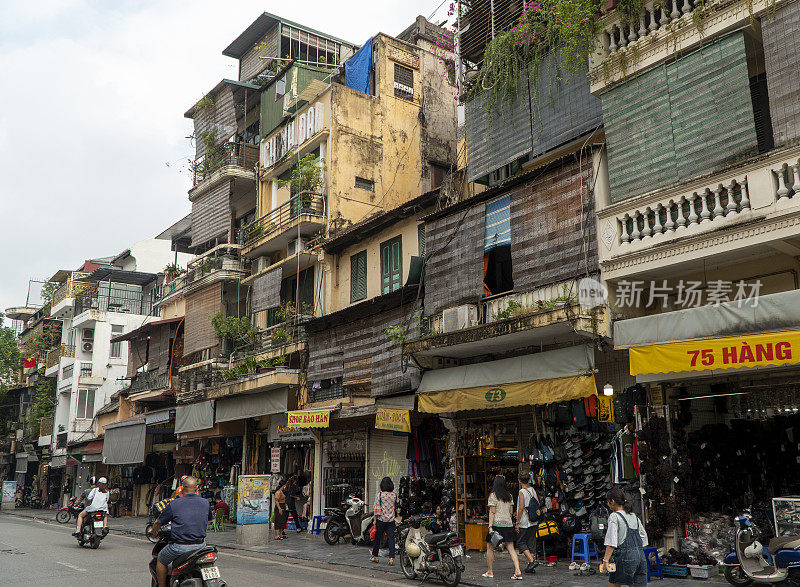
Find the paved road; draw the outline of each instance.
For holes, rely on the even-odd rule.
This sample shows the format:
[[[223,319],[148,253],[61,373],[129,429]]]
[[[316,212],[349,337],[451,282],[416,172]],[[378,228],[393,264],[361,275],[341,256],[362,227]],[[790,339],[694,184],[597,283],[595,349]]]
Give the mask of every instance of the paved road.
[[[117,585],[150,585],[150,577],[147,569],[152,545],[140,538],[109,534],[97,550],[79,547],[70,533],[75,529],[71,526],[61,526],[3,515],[0,519],[0,586],[55,585],[59,587],[83,587]],[[231,586],[279,584],[285,586],[348,584],[354,586],[388,585],[392,586],[413,585],[402,578],[384,573],[359,569],[329,568],[325,565],[309,563],[274,556],[221,550],[219,556],[219,566],[225,581]]]

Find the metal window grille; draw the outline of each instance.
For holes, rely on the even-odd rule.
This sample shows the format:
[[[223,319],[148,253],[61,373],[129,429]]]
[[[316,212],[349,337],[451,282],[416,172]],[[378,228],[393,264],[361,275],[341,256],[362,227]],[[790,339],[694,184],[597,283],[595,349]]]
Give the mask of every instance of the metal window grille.
[[[408,100],[413,100],[413,70],[407,67],[394,63],[394,95],[397,97]]]
[[[80,377],[92,377],[92,363],[88,362],[82,362],[80,366]]]
[[[322,382],[314,382],[310,384],[308,392],[308,402],[316,402],[337,399],[344,397],[345,393],[341,378],[338,378],[333,380],[326,380],[326,384],[329,383],[328,387],[322,387]]]
[[[356,176],[355,179],[355,187],[357,188],[364,189],[370,191],[374,191],[374,181]]]

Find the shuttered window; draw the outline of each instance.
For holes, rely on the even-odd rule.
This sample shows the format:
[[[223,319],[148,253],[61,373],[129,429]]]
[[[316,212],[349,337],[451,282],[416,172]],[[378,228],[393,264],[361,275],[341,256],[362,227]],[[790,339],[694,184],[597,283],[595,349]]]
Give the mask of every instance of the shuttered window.
[[[394,95],[397,97],[408,100],[413,100],[413,70],[407,67],[394,63]]]
[[[367,260],[366,251],[361,252],[351,256],[351,303],[361,300],[366,299],[367,295]]]
[[[398,236],[381,244],[381,290],[382,294],[388,294],[400,288],[402,277],[402,237]]]
[[[418,224],[418,255],[422,257],[425,255],[425,247],[426,243],[425,236],[425,224]]]

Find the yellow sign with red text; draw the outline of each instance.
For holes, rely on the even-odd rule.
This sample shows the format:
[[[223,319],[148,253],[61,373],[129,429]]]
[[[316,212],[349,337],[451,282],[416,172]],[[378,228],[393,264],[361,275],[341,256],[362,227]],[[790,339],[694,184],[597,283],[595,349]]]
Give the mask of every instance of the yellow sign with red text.
[[[376,408],[375,428],[378,429],[410,433],[411,429],[410,424],[410,414],[409,410],[386,408]]]
[[[693,371],[720,370],[748,367],[759,367],[789,365],[800,363],[800,331],[792,330],[742,336],[668,343],[631,348],[629,351],[631,375]]]
[[[287,417],[287,427],[291,429],[302,428],[325,428],[329,427],[330,419],[330,410],[302,410],[298,411],[289,411]]]

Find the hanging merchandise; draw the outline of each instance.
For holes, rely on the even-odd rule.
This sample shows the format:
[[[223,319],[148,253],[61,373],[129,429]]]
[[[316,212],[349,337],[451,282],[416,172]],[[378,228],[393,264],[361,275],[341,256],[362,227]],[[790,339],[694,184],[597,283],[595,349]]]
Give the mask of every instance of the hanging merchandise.
[[[446,431],[442,422],[438,417],[428,418],[418,426],[412,426],[408,439],[406,455],[408,462],[408,476],[413,477],[420,477],[427,478],[432,477],[441,478],[444,471],[444,460],[446,460],[446,453],[444,444],[446,440]]]
[[[617,484],[634,479],[638,476],[638,468],[637,441],[635,433],[631,431],[627,423],[615,436],[612,442],[611,469],[612,471],[612,482]]]

